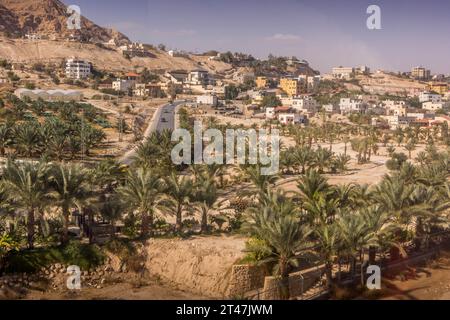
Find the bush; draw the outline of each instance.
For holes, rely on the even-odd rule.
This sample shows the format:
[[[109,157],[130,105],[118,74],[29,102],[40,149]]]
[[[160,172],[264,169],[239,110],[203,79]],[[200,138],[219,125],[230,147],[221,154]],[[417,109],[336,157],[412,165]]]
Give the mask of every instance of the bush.
[[[395,170],[399,170],[403,164],[404,163],[407,161],[408,157],[403,153],[393,153],[392,157],[386,163],[386,167],[390,170],[394,171]]]
[[[271,250],[269,249],[264,241],[253,237],[248,240],[247,241],[245,245],[246,245],[246,249],[247,255],[242,259],[241,263],[256,263],[263,260],[267,258],[271,255]]]
[[[25,84],[25,88],[30,90],[34,90],[35,88],[35,84],[30,82],[28,82]]]
[[[24,250],[10,253],[5,260],[5,271],[8,273],[19,273],[23,272],[32,273],[37,271],[43,267],[46,267],[55,263],[61,263],[67,265],[78,265],[81,269],[86,270],[97,266],[103,264],[105,257],[100,248],[96,245],[82,244],[76,241],[73,241],[65,246],[52,247],[46,248],[39,248],[31,250]]]

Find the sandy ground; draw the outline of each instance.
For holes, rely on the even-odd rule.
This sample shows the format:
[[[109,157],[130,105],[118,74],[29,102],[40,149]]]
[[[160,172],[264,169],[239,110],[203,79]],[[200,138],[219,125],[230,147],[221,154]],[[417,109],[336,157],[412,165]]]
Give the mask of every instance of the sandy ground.
[[[214,61],[209,61],[207,57],[200,56],[182,57],[171,57],[165,52],[154,50],[151,52],[152,56],[144,58],[136,57],[129,60],[124,57],[119,51],[102,49],[93,44],[77,43],[76,42],[43,40],[35,41],[20,39],[7,39],[0,36],[0,56],[9,60],[16,62],[24,62],[28,63],[43,62],[53,62],[62,60],[75,55],[81,59],[85,59],[93,63],[96,68],[112,71],[129,71],[135,68],[142,68],[146,67],[150,70],[161,69],[174,70],[178,69],[193,70],[198,68],[202,68],[212,72],[222,72],[229,69],[230,65],[222,62]]]
[[[388,300],[450,300],[450,255],[449,251],[443,253],[440,259],[431,262],[427,265],[423,267],[410,268],[407,274],[407,280],[399,279],[398,275],[394,280],[385,280],[382,286],[383,292],[385,293],[383,299]]]
[[[364,76],[359,83],[367,93],[368,92],[375,94],[383,94],[385,93],[402,95],[406,93],[413,93],[423,91],[426,89],[426,84],[415,81],[411,79],[406,79],[400,78],[396,76],[384,73],[376,73],[369,77]]]
[[[370,162],[365,164],[358,164],[356,159],[357,153],[351,150],[350,143],[347,146],[347,154],[352,158],[347,168],[349,169],[346,173],[340,174],[325,174],[330,184],[347,184],[352,183],[373,185],[381,181],[384,175],[389,173],[389,171],[385,165],[385,163],[389,158],[387,154],[386,148],[380,145],[377,155],[372,155]],[[285,178],[286,184],[281,181],[278,183],[284,190],[288,191],[297,190],[296,186],[297,182],[295,181],[291,181],[294,176]],[[344,143],[333,144],[333,151],[337,154],[344,153]],[[417,149],[412,152],[412,162],[415,163],[414,159],[420,151],[425,150],[425,145],[417,145]],[[404,152],[407,156],[408,152],[402,147],[395,146],[397,152]],[[329,148],[329,144],[318,144],[325,148]]]
[[[169,284],[164,284],[157,280],[150,280],[145,283],[145,285],[138,287],[134,284],[130,283],[121,283],[110,285],[101,289],[91,288],[83,288],[79,291],[62,291],[44,292],[32,291],[24,298],[27,300],[179,300],[202,299],[207,299],[207,297],[189,292],[176,288]]]

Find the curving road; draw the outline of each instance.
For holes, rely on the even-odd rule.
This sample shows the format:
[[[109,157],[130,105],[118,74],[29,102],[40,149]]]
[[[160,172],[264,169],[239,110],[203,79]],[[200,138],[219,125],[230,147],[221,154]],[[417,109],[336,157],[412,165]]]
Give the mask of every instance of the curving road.
[[[152,118],[150,123],[144,133],[142,141],[144,141],[148,137],[155,131],[161,132],[166,129],[173,130],[175,129],[175,116],[179,105],[185,103],[185,100],[180,100],[172,103],[166,104],[159,107],[158,108]],[[137,145],[123,155],[118,161],[123,164],[129,165],[133,162],[133,158],[138,147]]]

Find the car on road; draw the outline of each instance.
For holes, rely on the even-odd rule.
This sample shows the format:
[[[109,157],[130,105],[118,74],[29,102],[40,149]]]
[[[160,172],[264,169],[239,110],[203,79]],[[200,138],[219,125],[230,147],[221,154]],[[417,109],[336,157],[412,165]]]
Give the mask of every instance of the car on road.
[[[167,121],[164,117],[163,119],[162,117],[161,122],[167,122]]]

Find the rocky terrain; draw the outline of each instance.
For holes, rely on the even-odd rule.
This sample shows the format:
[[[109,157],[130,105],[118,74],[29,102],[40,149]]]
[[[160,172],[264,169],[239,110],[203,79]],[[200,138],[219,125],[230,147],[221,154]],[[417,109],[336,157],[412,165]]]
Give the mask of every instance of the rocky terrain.
[[[22,35],[28,33],[37,33],[51,37],[54,36],[58,38],[66,37],[75,32],[67,28],[67,8],[65,4],[58,0],[23,0],[19,1],[13,0],[0,0],[0,32],[7,33],[13,35]],[[114,30],[103,28],[97,25],[84,17],[81,17],[81,30],[78,31],[80,36],[85,39],[91,39],[94,41],[108,41],[113,38],[120,42],[129,42],[129,39],[124,35]]]

